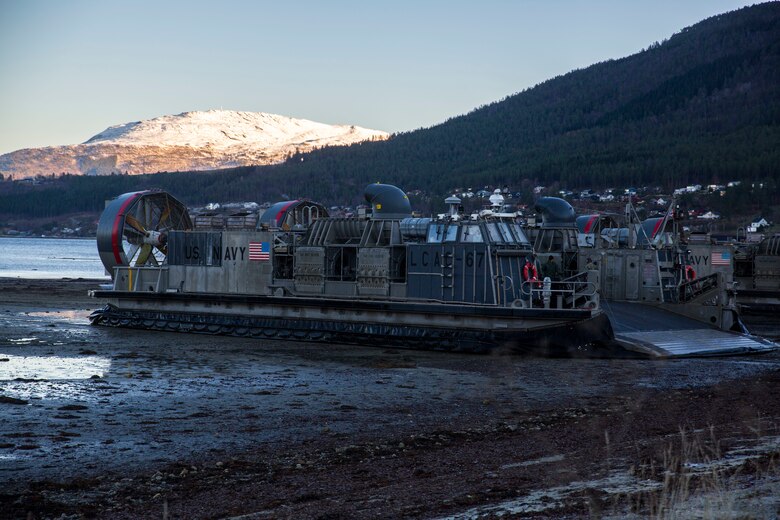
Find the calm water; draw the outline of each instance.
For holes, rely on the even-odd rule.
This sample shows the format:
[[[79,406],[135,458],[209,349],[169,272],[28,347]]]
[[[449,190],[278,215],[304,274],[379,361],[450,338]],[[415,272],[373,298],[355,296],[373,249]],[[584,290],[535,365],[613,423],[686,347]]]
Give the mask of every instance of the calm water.
[[[99,257],[95,239],[65,239],[21,238],[0,237],[0,277],[52,279],[65,278],[108,278]]]

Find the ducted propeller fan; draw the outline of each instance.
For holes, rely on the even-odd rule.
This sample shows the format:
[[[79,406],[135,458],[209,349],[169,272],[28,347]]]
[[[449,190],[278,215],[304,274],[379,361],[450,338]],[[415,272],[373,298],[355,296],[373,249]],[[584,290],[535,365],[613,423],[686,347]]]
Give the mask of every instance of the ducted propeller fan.
[[[169,230],[192,230],[192,223],[186,208],[182,203],[164,191],[141,191],[123,194],[109,203],[100,218],[97,230],[97,246],[102,263],[113,278],[114,267],[121,266],[139,267],[162,265],[167,255],[167,239]]]

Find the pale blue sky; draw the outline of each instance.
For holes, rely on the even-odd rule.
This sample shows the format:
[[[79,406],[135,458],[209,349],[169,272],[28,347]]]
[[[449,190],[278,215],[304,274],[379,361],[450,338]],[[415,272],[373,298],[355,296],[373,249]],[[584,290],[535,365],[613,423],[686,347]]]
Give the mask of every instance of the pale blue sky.
[[[735,0],[443,1],[349,1],[125,0],[0,0],[0,155],[20,148],[80,143],[111,125],[185,111],[218,108],[275,113],[329,123],[353,124],[393,132],[430,126],[579,67],[631,54],[705,18],[753,3]]]

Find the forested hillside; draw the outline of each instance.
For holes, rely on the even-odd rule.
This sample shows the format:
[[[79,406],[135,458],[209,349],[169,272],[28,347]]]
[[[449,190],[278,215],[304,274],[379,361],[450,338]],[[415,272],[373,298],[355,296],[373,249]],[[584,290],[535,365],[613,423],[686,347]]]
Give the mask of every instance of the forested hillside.
[[[457,187],[509,184],[519,189],[556,182],[568,188],[590,187],[660,185],[669,188],[689,184],[778,178],[780,157],[780,2],[757,5],[707,19],[637,54],[568,73],[434,127],[395,135],[390,140],[324,149],[290,158],[285,164],[212,172],[164,174],[135,177],[70,177],[42,186],[24,186],[8,182],[0,183],[0,213],[40,216],[102,208],[104,199],[131,190],[154,186],[167,189],[190,205],[208,201],[247,200],[263,201],[305,196],[329,203],[356,201],[367,183],[381,181],[438,195]]]

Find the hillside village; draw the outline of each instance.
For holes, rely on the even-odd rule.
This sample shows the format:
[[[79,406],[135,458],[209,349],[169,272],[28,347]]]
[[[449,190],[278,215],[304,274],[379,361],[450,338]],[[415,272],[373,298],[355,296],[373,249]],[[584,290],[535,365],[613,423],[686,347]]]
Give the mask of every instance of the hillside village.
[[[560,197],[570,202],[578,214],[593,213],[624,213],[626,204],[630,202],[641,217],[648,218],[664,215],[674,202],[677,215],[691,231],[732,234],[736,238],[745,238],[746,234],[753,235],[756,240],[761,233],[773,232],[774,207],[765,214],[752,214],[747,207],[735,207],[730,201],[737,198],[735,192],[764,192],[773,188],[762,183],[750,183],[743,185],[742,181],[731,181],[725,184],[689,185],[669,191],[659,186],[614,188],[601,190],[586,188],[579,190],[557,189],[553,186],[535,186],[532,191],[534,199],[546,196]],[[452,193],[466,202],[466,206],[472,208],[479,206],[496,191],[500,192],[507,202],[510,209],[516,209],[526,216],[533,213],[532,204],[523,193],[505,185],[499,189],[488,185],[478,190],[455,188]]]
[[[408,194],[416,211],[421,216],[436,214],[443,206],[443,199],[450,195],[460,197],[465,211],[470,212],[486,206],[491,195],[498,192],[504,197],[506,210],[527,217],[533,215],[533,203],[536,199],[549,196],[563,198],[572,204],[578,214],[595,213],[624,213],[626,204],[630,202],[641,218],[663,216],[674,201],[677,215],[691,231],[725,234],[737,239],[744,239],[749,235],[754,241],[776,230],[774,226],[776,208],[770,207],[766,213],[755,213],[752,206],[734,203],[739,193],[760,194],[773,188],[762,183],[744,183],[740,181],[731,181],[724,184],[690,185],[666,191],[660,186],[627,187],[603,189],[586,188],[574,190],[562,188],[556,183],[549,186],[516,187],[506,184],[499,186],[485,185],[479,189],[454,187],[447,194],[431,195],[422,190],[409,190]],[[0,236],[73,237],[95,237],[99,214],[82,212],[56,219],[48,218],[28,219],[20,218],[0,219]],[[215,203],[191,208],[192,216],[214,216],[226,218],[233,215],[261,214],[275,201]],[[349,217],[359,214],[362,205],[334,204],[329,207],[331,215]],[[10,182],[7,178],[6,183],[39,187],[57,183],[56,178],[39,176]],[[763,197],[752,197],[748,200],[755,202]]]
[[[559,197],[569,201],[576,207],[589,207],[595,203],[594,209],[602,202],[606,208],[609,204],[631,202],[652,213],[665,212],[669,205],[675,198],[679,200],[687,195],[690,201],[693,197],[726,196],[728,189],[740,186],[742,181],[732,181],[724,185],[713,184],[704,186],[698,184],[675,189],[668,195],[662,187],[642,187],[610,188],[601,191],[590,188],[575,191],[566,189],[555,191],[550,187],[536,185],[533,189],[534,198],[549,196]],[[692,219],[717,220],[721,218],[721,214],[706,208],[707,200],[706,197],[687,209],[687,216]],[[463,199],[487,199],[497,190],[490,186],[477,190],[456,188],[452,190],[454,195]],[[519,209],[526,210],[529,205],[522,203],[524,193],[516,191],[505,185],[498,190],[505,199],[518,201]],[[763,184],[753,184],[752,188],[763,189]]]

